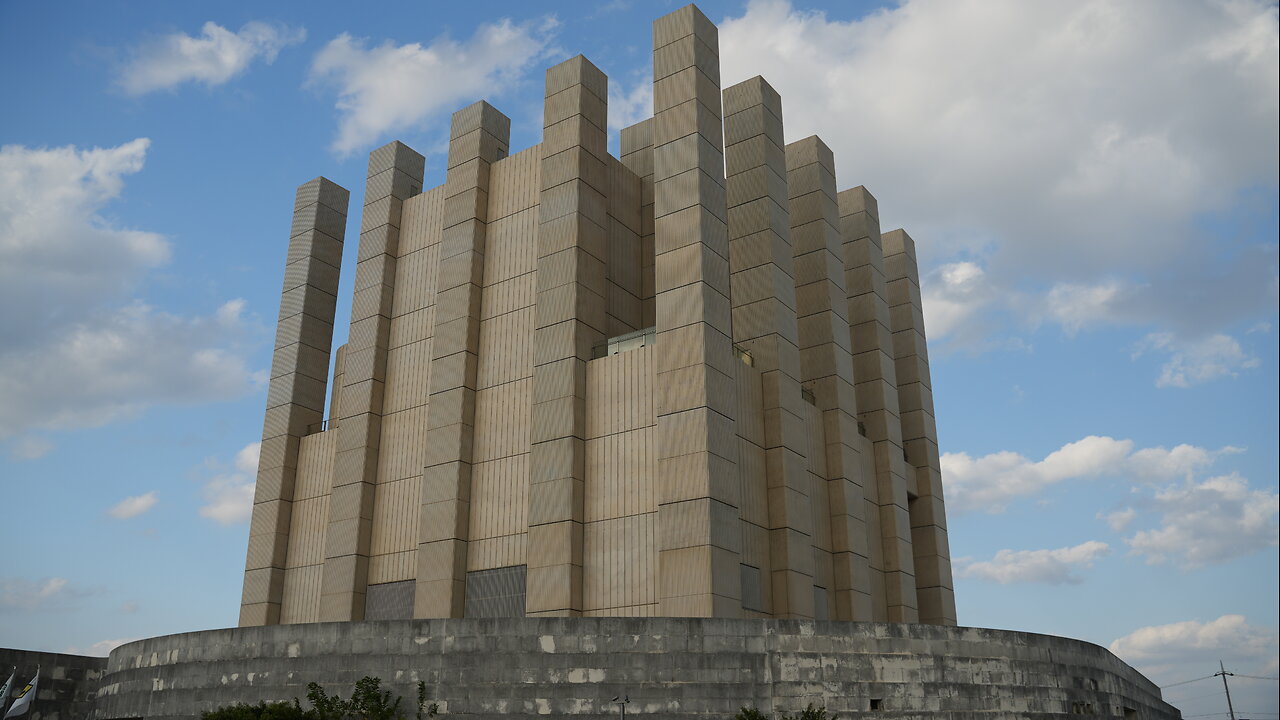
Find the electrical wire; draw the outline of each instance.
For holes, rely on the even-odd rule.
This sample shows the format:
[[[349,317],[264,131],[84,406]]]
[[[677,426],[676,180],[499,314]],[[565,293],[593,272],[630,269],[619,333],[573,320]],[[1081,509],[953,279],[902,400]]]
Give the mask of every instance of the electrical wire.
[[[1178,682],[1163,686],[1160,685],[1161,689],[1169,688],[1190,683],[1213,678],[1218,676],[1214,675],[1207,676]]]

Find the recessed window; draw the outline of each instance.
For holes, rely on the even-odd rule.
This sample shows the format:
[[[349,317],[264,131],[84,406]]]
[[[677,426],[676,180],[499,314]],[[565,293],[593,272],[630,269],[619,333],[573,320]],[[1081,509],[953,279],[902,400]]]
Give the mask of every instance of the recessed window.
[[[878,711],[883,710],[883,700],[879,698],[871,698],[870,701],[870,711]]]

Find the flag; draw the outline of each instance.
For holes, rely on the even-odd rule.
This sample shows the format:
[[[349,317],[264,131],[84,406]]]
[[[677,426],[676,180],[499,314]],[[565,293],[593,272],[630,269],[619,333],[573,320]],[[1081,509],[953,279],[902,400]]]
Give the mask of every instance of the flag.
[[[33,678],[19,693],[13,704],[4,716],[5,720],[23,715],[28,711],[35,698],[39,675],[39,667],[36,674]]]
[[[13,682],[16,676],[16,665],[12,671],[10,676],[3,686],[0,690],[0,709],[3,709],[4,705],[8,702],[10,691],[12,688]]]

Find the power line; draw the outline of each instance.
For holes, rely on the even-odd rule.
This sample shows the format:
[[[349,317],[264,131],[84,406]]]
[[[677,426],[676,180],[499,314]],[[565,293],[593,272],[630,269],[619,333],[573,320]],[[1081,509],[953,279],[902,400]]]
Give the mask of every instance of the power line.
[[[1165,685],[1160,685],[1160,689],[1171,688],[1175,688],[1179,685],[1184,685],[1188,683],[1197,683],[1202,681],[1200,680],[1212,680],[1213,678],[1217,678],[1217,675],[1204,675],[1203,678],[1193,678],[1189,680],[1182,680],[1178,683],[1173,683]]]
[[[1280,680],[1280,677],[1270,676],[1258,676],[1248,675],[1236,673],[1235,676],[1238,677],[1266,680]]]

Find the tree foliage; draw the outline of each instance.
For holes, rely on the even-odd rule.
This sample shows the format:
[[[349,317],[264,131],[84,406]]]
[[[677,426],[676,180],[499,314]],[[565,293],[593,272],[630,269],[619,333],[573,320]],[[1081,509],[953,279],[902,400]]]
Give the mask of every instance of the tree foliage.
[[[810,702],[806,709],[794,715],[783,713],[778,720],[838,720],[838,715],[834,714],[828,715],[824,705],[819,707]],[[769,720],[768,716],[756,708],[751,708],[743,706],[735,716],[735,720]]]
[[[308,684],[306,697],[312,708],[304,711],[298,699],[270,703],[260,702],[256,705],[238,704],[223,707],[202,714],[202,720],[404,720],[404,714],[399,710],[403,699],[382,688],[380,678],[366,676],[357,681],[349,699],[345,699],[338,695],[328,695],[322,686],[314,682]],[[428,696],[425,682],[418,682],[416,720],[437,717],[439,706],[435,703],[428,704]]]

